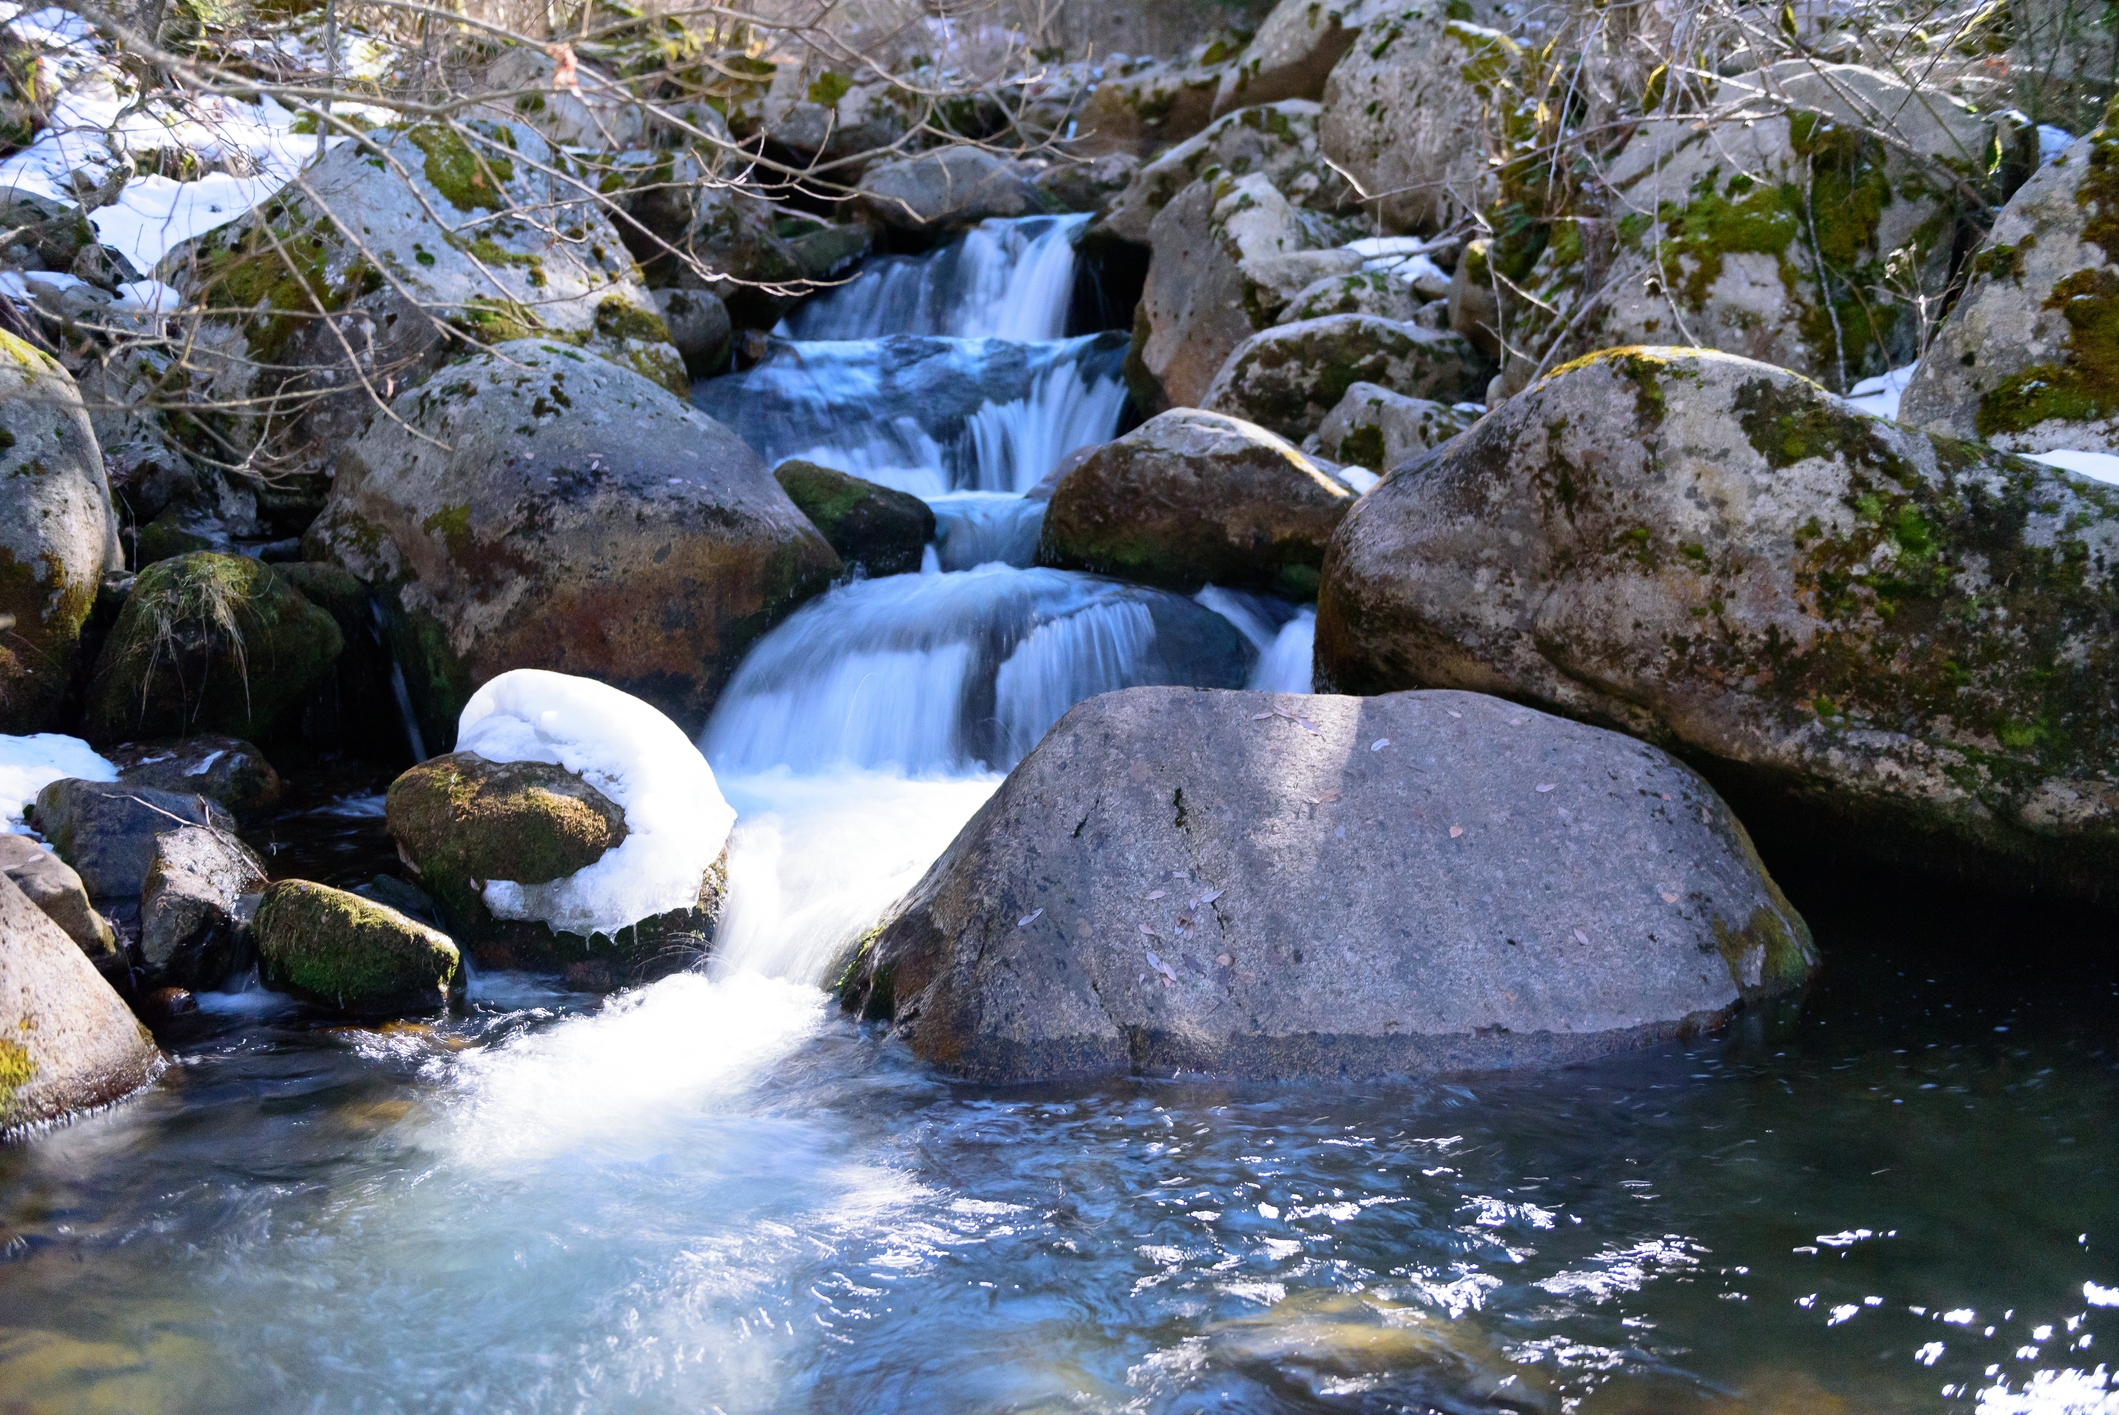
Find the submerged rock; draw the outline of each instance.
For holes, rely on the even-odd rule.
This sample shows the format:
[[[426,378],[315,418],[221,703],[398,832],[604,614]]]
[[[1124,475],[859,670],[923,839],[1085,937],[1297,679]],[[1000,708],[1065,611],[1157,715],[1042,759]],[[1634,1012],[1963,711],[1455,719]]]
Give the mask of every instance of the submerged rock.
[[[1679,748],[1744,792],[1747,815],[1914,866],[2119,901],[2109,863],[2119,838],[2119,654],[2110,631],[2119,602],[2119,488],[1861,415],[1810,382],[1781,369],[1703,351],[1629,349],[1599,354],[1548,377],[1445,447],[1393,472],[1344,521],[1328,554],[1315,641],[1319,681],[1337,691],[1380,692],[1424,684],[1497,692]]]
[[[106,570],[122,568],[115,516],[101,456],[82,398],[71,377],[54,359],[0,330],[0,734],[29,734],[53,725],[68,686],[81,635]]]
[[[0,1132],[47,1122],[115,1101],[151,1081],[161,1062],[151,1036],[70,938],[7,877],[0,874]]]
[[[1399,394],[1453,404],[1480,395],[1487,374],[1471,345],[1458,335],[1356,314],[1330,316],[1279,326],[1250,337],[1229,354],[1200,406],[1254,422],[1297,442],[1313,433],[1356,383],[1374,383]]]
[[[2081,140],[2030,178],[2001,211],[1986,242],[1972,258],[1969,283],[1903,392],[1898,418],[1910,425],[2019,452],[2036,453],[2059,449],[2119,453],[2119,127],[2106,126]]]
[[[98,743],[199,732],[222,733],[256,741],[299,723],[297,710],[332,667],[345,644],[337,623],[263,562],[246,556],[198,552],[154,563],[140,573],[98,657],[88,694],[87,736]]]
[[[191,989],[216,989],[248,961],[249,945],[243,927],[247,909],[245,900],[262,892],[269,882],[262,862],[247,846],[227,831],[187,826],[160,835],[140,890],[140,951],[146,968],[142,987],[149,990],[175,986]]]
[[[121,972],[125,964],[114,929],[92,905],[80,875],[52,851],[23,835],[0,833],[0,871],[34,904],[65,932],[100,971],[108,974]]]
[[[128,899],[138,896],[154,854],[158,837],[187,825],[207,826],[232,833],[236,823],[228,812],[204,796],[178,794],[123,784],[68,778],[50,783],[37,794],[31,821],[79,876],[93,899]]]
[[[1326,544],[1354,496],[1296,448],[1262,428],[1225,415],[1182,409],[1160,414],[1133,432],[1090,453],[1052,492],[1039,545],[1039,563],[1059,568],[1086,570],[1190,593],[1208,584],[1313,598]]]
[[[920,569],[925,546],[936,537],[936,519],[933,510],[920,498],[807,461],[796,459],[781,463],[772,474],[797,507],[819,530],[847,565],[861,567],[870,577],[914,572]]]
[[[351,1014],[377,1016],[436,1011],[461,998],[466,980],[457,947],[449,937],[386,906],[348,892],[305,881],[282,880],[266,888],[252,925],[264,985],[308,1002]]]
[[[986,1083],[1202,1070],[1239,1076],[1353,1076],[1572,1061],[1718,1024],[1742,1003],[1800,985],[1815,960],[1805,926],[1760,866],[1741,825],[1705,781],[1655,747],[1476,693],[1404,693],[1366,699],[1142,687],[1079,703],[1022,763],[876,933],[855,966],[850,1001],[896,1024],[918,1055]]]
[[[311,557],[336,559],[374,589],[390,611],[389,638],[428,748],[452,746],[457,716],[479,684],[511,668],[542,667],[585,674],[638,694],[695,731],[743,651],[776,620],[841,574],[840,559],[786,496],[754,452],[725,428],[638,375],[563,346],[527,340],[466,361],[392,406],[405,425],[381,419],[343,454],[330,503],[304,543]]]
[[[128,743],[106,749],[105,756],[119,768],[120,779],[130,784],[188,795],[205,795],[242,818],[268,810],[278,802],[282,788],[281,778],[263,754],[249,742],[215,733],[188,737]]]

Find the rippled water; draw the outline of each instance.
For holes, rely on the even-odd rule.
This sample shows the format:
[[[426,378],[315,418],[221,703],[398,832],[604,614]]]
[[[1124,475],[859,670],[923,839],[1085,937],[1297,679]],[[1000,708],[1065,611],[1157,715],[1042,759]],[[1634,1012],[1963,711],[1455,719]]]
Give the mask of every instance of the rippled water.
[[[754,976],[680,976],[599,1005],[487,977],[470,1017],[436,1026],[336,1029],[289,1016],[200,1019],[161,1086],[118,1111],[0,1150],[0,1408],[167,1410],[1678,1410],[2111,1410],[2100,1364],[2119,1337],[2118,1200],[2119,984],[2110,961],[1995,922],[1907,921],[1882,904],[1819,919],[1829,965],[1805,1006],[1747,1020],[1724,1038],[1556,1072],[1349,1089],[1153,1083],[994,1093],[945,1081],[834,1014],[816,990]]]

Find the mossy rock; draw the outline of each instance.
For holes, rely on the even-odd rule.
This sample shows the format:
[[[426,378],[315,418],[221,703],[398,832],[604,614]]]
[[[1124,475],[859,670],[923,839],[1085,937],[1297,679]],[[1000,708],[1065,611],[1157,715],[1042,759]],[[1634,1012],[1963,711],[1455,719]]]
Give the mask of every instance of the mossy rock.
[[[1232,351],[1201,403],[1204,408],[1253,422],[1295,442],[1314,434],[1356,383],[1373,384],[1403,396],[1450,404],[1479,397],[1490,371],[1463,336],[1351,313],[1306,320],[1266,329]]]
[[[813,463],[796,459],[781,463],[774,471],[775,479],[848,565],[859,565],[870,577],[915,572],[920,568],[925,546],[935,537],[936,521],[932,509],[922,499]]]
[[[155,563],[141,572],[98,658],[88,695],[87,735],[97,743],[215,731],[250,741],[267,740],[285,724],[339,657],[344,641],[336,621],[290,586],[267,563],[240,556],[199,551]]]
[[[437,1011],[462,998],[466,977],[457,946],[449,937],[386,906],[352,893],[305,881],[282,880],[267,887],[252,924],[264,985],[310,1003],[354,1015],[387,1016]]]

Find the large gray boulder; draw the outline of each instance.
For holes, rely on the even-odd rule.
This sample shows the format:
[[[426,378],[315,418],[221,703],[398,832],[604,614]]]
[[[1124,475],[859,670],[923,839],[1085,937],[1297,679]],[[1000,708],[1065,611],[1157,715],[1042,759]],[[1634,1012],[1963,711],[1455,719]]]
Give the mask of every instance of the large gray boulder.
[[[1814,962],[1808,931],[1759,864],[1742,827],[1707,783],[1658,748],[1483,695],[1443,692],[1359,699],[1143,687],[1079,703],[1016,770],[876,933],[855,966],[850,1002],[891,1019],[920,1056],[985,1083],[1196,1071],[1253,1076],[1351,1077],[1572,1061],[1713,1025],[1744,1003],[1800,984]]]
[[[1899,419],[1911,425],[2021,453],[2062,449],[2119,453],[2119,129],[2105,127],[2078,142],[2025,183],[1999,215],[1985,244],[1973,258],[1966,290],[1926,352],[1901,398]]]
[[[637,374],[559,344],[520,340],[450,368],[447,376],[399,399],[341,458],[330,502],[304,542],[312,558],[335,559],[382,594],[390,609],[390,640],[429,750],[452,743],[456,717],[477,685],[510,668],[535,667],[589,676],[648,700],[689,730],[697,729],[743,650],[788,610],[838,577],[841,561],[745,444],[722,426]]]
[[[230,832],[189,825],[160,834],[140,891],[140,951],[145,964],[143,992],[171,986],[195,990],[217,988],[247,961],[248,950],[243,931],[246,897],[258,896],[268,885],[266,870],[256,855]]]
[[[1383,474],[1412,457],[1444,443],[1471,425],[1475,417],[1448,404],[1405,396],[1371,383],[1355,383],[1321,423],[1316,434],[1318,450],[1341,464],[1356,465]]]
[[[1057,568],[1080,569],[1189,593],[1208,585],[1265,591],[1296,599],[1313,598],[1326,544],[1354,499],[1351,491],[1290,444],[1255,425],[1223,415],[1182,408],[1162,413],[1134,431],[1091,452],[1053,491],[1044,519],[1038,561]]]
[[[160,836],[191,824],[233,833],[235,821],[224,809],[204,796],[165,792],[126,784],[67,778],[49,783],[37,794],[30,821],[79,876],[92,899],[130,899],[139,896]]]
[[[1202,405],[1215,376],[1233,350],[1253,334],[1274,324],[1289,301],[1320,278],[1359,271],[1362,258],[1338,247],[1346,232],[1335,220],[1292,203],[1261,171],[1236,178],[1194,181],[1159,210],[1148,227],[1153,252],[1136,320],[1135,344],[1128,361],[1137,365],[1135,399],[1161,409]]]
[[[1350,313],[1305,320],[1264,330],[1231,350],[1199,406],[1255,422],[1295,442],[1313,434],[1356,383],[1375,384],[1400,394],[1448,404],[1479,396],[1487,379],[1487,367],[1462,335]]]
[[[122,568],[116,522],[102,459],[83,400],[71,377],[53,358],[0,330],[0,734],[29,734],[53,725],[67,688],[81,634],[105,570]]]
[[[1191,183],[1211,173],[1233,180],[1250,175],[1262,175],[1272,187],[1300,205],[1320,211],[1338,210],[1351,194],[1345,182],[1322,159],[1317,134],[1319,107],[1313,102],[1293,100],[1248,107],[1226,115],[1138,169],[1098,229],[1136,244],[1148,244],[1154,216]]]
[[[1373,1],[1363,7],[1362,42],[1347,49],[1323,85],[1320,136],[1323,152],[1369,196],[1372,211],[1392,231],[1428,231],[1450,225],[1456,217],[1483,204],[1487,185],[1484,116],[1496,85],[1522,61],[1515,43],[1497,31],[1450,15],[1453,6],[1443,0]]]
[[[1744,792],[1747,813],[1801,834],[1929,869],[2119,901],[2110,863],[2119,840],[2119,700],[2119,488],[1861,415],[1813,384],[1782,369],[1696,350],[1624,349],[1596,355],[1543,380],[1443,448],[1396,470],[1344,520],[1328,555],[1315,639],[1319,685],[1362,694],[1422,685],[1491,691],[1666,744]]]
[[[989,218],[1035,214],[1043,208],[1026,172],[1007,159],[978,147],[947,146],[875,165],[864,174],[856,190],[863,206],[881,222],[897,229],[920,232],[947,226],[968,225]]]
[[[1189,58],[1152,62],[1128,72],[1114,73],[1098,81],[1081,106],[1075,122],[1079,147],[1088,153],[1127,152],[1146,157],[1198,133],[1211,121],[1227,61],[1207,63]]]
[[[1280,0],[1260,25],[1220,84],[1215,103],[1216,115],[1251,106],[1291,99],[1314,100],[1322,95],[1329,76],[1360,33],[1371,12],[1387,8],[1377,0],[1343,0],[1328,5],[1317,0]]]
[[[125,964],[114,929],[92,905],[80,875],[50,850],[24,835],[0,832],[0,871],[34,904],[65,932],[102,973],[117,973]]]
[[[162,1063],[151,1036],[71,939],[6,877],[0,875],[0,1133],[49,1122],[116,1101],[150,1081]]]

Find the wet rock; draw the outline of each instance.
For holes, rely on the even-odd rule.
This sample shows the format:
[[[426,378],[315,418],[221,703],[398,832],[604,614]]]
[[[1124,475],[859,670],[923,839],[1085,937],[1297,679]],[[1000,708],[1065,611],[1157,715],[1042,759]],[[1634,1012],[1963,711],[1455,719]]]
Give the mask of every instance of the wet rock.
[[[2102,127],[2033,175],[1999,214],[1989,238],[1972,259],[1970,281],[1901,396],[1899,420],[1950,436],[1979,439],[2004,450],[2033,453],[2062,449],[2119,453],[2119,228],[2119,128]]]
[[[1287,323],[1342,314],[1363,314],[1394,322],[1411,322],[1425,303],[1410,285],[1379,272],[1361,272],[1326,277],[1304,288],[1283,309],[1280,322]]]
[[[2044,466],[1862,416],[1799,376],[1748,361],[1693,351],[1632,349],[1599,354],[1542,381],[1445,447],[1392,473],[1344,521],[1328,554],[1315,643],[1319,680],[1338,691],[1382,692],[1418,684],[1490,690],[1674,746],[1742,790],[1748,817],[1924,869],[2113,900],[2110,853],[2119,836],[2119,665],[2107,627],[2118,604],[2119,491]]]
[[[28,734],[56,724],[83,629],[105,570],[122,568],[116,521],[100,452],[78,389],[58,362],[0,330],[0,627],[0,733]]]
[[[379,875],[354,888],[353,892],[365,898],[393,909],[421,923],[438,928],[443,926],[442,915],[430,896],[415,886],[391,875]]]
[[[1214,106],[1218,116],[1243,107],[1291,99],[1314,100],[1322,96],[1329,76],[1359,34],[1371,11],[1387,8],[1375,0],[1355,0],[1341,6],[1327,6],[1311,0],[1280,0],[1260,25],[1232,68],[1222,78]]]
[[[0,875],[0,1132],[49,1122],[120,1099],[150,1081],[162,1062],[150,1035],[70,938],[25,896],[11,879]]]
[[[1153,387],[1145,401],[1136,387],[1136,399],[1156,408],[1202,406],[1213,379],[1231,353],[1256,332],[1274,324],[1289,301],[1320,278],[1359,271],[1360,256],[1336,248],[1343,233],[1330,219],[1294,206],[1263,174],[1255,173],[1230,181],[1193,181],[1157,213],[1148,231],[1153,252],[1138,314],[1133,357]]]
[[[806,277],[813,281],[833,280],[845,275],[873,249],[875,233],[867,224],[821,224],[788,238],[788,244],[798,260]]]
[[[116,935],[109,922],[93,908],[80,875],[51,850],[20,834],[0,834],[0,874],[5,874],[23,894],[65,932],[100,971],[108,974],[121,972],[125,966]]]
[[[1191,183],[1211,172],[1233,179],[1258,174],[1292,202],[1319,211],[1333,211],[1345,204],[1352,191],[1323,160],[1316,133],[1320,108],[1314,103],[1293,100],[1246,108],[1224,116],[1139,169],[1100,227],[1109,234],[1139,244],[1148,243],[1154,216]]]
[[[1038,562],[1059,568],[1082,569],[1189,593],[1209,583],[1302,599],[1314,597],[1326,543],[1353,501],[1352,493],[1290,444],[1257,426],[1223,415],[1187,409],[1162,413],[1133,432],[1095,450],[1054,490],[1045,515]]]
[[[313,750],[381,761],[396,759],[409,745],[402,713],[395,710],[396,692],[391,679],[392,659],[383,639],[383,619],[367,585],[340,565],[296,559],[274,563],[280,578],[327,613],[339,627],[344,646],[337,660],[301,710],[302,743]]]
[[[269,880],[259,858],[232,833],[200,827],[181,827],[159,835],[140,892],[140,951],[145,964],[144,987],[217,988],[248,963],[250,951],[243,927],[247,910],[245,899],[263,892]]]
[[[99,743],[200,732],[223,733],[249,740],[268,740],[283,726],[298,726],[298,707],[330,670],[345,642],[335,621],[282,579],[272,566],[249,557],[197,552],[150,564],[139,576],[98,656],[88,692],[86,736]]]
[[[198,1009],[197,999],[191,991],[178,987],[166,987],[147,994],[141,1001],[139,1009],[142,1015],[154,1020],[165,1020],[196,1013]]]
[[[806,461],[790,460],[776,467],[773,475],[795,504],[820,531],[846,564],[860,567],[871,577],[919,571],[925,546],[935,538],[936,522],[933,510],[920,498]]]
[[[1043,209],[1025,171],[1007,159],[975,147],[949,146],[875,165],[864,174],[856,190],[863,207],[883,223],[898,230],[922,232],[945,226],[969,225],[988,218],[1033,215]]]
[[[282,880],[267,887],[252,925],[264,985],[320,1006],[355,1015],[384,1016],[437,1011],[462,998],[466,979],[458,950],[451,938],[390,908],[348,892],[305,881]]]
[[[160,835],[188,825],[208,826],[233,833],[236,821],[227,811],[204,796],[172,793],[128,785],[67,778],[47,784],[37,795],[31,822],[66,862],[76,870],[91,899],[132,899],[139,895]]]
[[[1253,421],[1294,441],[1313,433],[1356,383],[1372,383],[1406,396],[1451,403],[1478,397],[1488,374],[1475,352],[1461,336],[1357,314],[1331,316],[1278,326],[1254,335],[1230,353],[1201,402],[1201,407]]]
[[[652,295],[688,372],[699,378],[725,369],[732,325],[728,311],[721,299],[708,291],[677,288],[655,290]]]
[[[1319,131],[1323,152],[1367,192],[1379,194],[1372,207],[1384,225],[1394,231],[1434,230],[1450,225],[1459,214],[1483,205],[1485,149],[1482,118],[1495,81],[1513,69],[1521,58],[1513,42],[1497,31],[1450,15],[1452,7],[1438,0],[1393,4],[1377,2],[1363,6],[1362,42],[1347,49],[1324,83]]]
[[[241,818],[271,809],[280,798],[283,783],[272,765],[254,745],[236,738],[205,733],[193,737],[129,743],[107,749],[104,754],[119,770],[122,782],[183,795],[201,794],[219,803]]]
[[[652,286],[703,290],[721,299],[735,324],[767,329],[778,321],[807,287],[810,272],[793,244],[775,233],[773,207],[757,196],[703,180],[704,168],[695,158],[674,158],[670,181],[624,197],[631,220],[623,232]]]
[[[1411,458],[1447,441],[1471,425],[1475,417],[1442,403],[1400,395],[1373,384],[1355,383],[1319,426],[1317,435],[1319,451],[1341,463],[1362,466],[1382,474]]]
[[[1719,1023],[1742,1004],[1801,984],[1815,960],[1805,925],[1760,866],[1742,827],[1707,783],[1658,748],[1477,693],[1403,693],[1368,699],[1149,688],[1106,694],[1077,705],[1020,765],[877,932],[856,966],[852,1000],[896,1025],[918,1055],[985,1083],[1191,1071],[1260,1076],[1341,1077],[1564,1062],[1639,1045]]]
[[[524,340],[452,367],[449,377],[399,399],[393,410],[412,430],[381,420],[342,455],[331,502],[304,542],[311,558],[336,560],[376,591],[388,610],[390,642],[429,749],[453,744],[456,717],[477,685],[509,668],[542,667],[594,677],[642,697],[695,731],[742,651],[780,617],[841,574],[841,562],[748,447],[723,427],[638,375],[556,344]]]

